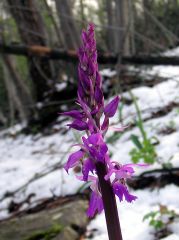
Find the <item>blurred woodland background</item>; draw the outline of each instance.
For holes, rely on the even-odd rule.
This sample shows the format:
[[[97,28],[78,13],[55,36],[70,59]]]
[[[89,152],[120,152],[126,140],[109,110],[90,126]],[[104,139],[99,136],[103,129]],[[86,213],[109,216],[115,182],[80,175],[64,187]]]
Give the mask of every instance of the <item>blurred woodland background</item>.
[[[53,122],[62,104],[74,102],[76,94],[77,76],[77,50],[80,44],[80,32],[86,26],[88,22],[93,22],[96,26],[96,33],[99,56],[99,61],[101,68],[108,66],[118,70],[120,76],[123,63],[150,63],[154,60],[152,56],[159,56],[155,60],[155,64],[159,64],[166,59],[158,54],[164,50],[178,46],[179,38],[179,27],[178,23],[179,13],[179,0],[174,0],[75,0],[0,0],[0,7],[0,115],[0,129],[14,124],[19,121],[29,123],[31,126],[35,124],[37,130]],[[177,58],[173,59],[175,65]]]

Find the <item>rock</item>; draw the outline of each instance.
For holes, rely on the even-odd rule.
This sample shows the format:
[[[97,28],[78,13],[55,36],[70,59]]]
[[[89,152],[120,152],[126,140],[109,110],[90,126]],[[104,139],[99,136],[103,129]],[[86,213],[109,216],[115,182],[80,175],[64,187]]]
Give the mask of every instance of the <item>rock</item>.
[[[52,240],[77,240],[85,231],[88,220],[86,214],[87,204],[87,200],[78,199],[73,201],[51,209],[46,209],[37,213],[26,215],[1,222],[0,225],[0,240]]]

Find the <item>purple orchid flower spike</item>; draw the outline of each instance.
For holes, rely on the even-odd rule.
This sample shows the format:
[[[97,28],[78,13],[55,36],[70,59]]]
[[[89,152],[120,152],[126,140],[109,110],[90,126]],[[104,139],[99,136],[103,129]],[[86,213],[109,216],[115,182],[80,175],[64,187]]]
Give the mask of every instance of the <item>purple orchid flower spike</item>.
[[[111,161],[109,156],[107,144],[105,142],[104,137],[109,127],[109,119],[113,117],[117,111],[120,100],[121,99],[117,96],[104,107],[104,100],[101,77],[98,69],[96,43],[94,33],[94,24],[89,24],[88,29],[82,32],[82,45],[79,50],[78,54],[79,58],[79,63],[78,70],[79,78],[77,96],[77,103],[80,110],[74,110],[63,113],[64,116],[68,116],[73,119],[72,123],[68,124],[69,128],[77,129],[77,131],[85,131],[81,144],[75,144],[81,148],[70,155],[68,160],[64,167],[67,172],[72,168],[78,165],[82,165],[82,176],[77,178],[82,181],[91,181],[91,186],[90,187],[92,191],[87,212],[88,217],[92,217],[97,213],[101,213],[104,208],[109,238],[111,240],[122,240],[122,236],[120,226],[116,205],[115,194],[121,201],[125,200],[130,203],[138,198],[130,194],[126,184],[126,179],[131,178],[134,173],[134,167],[142,165],[126,164],[122,165],[116,162]],[[114,129],[118,131],[123,131],[125,127]]]

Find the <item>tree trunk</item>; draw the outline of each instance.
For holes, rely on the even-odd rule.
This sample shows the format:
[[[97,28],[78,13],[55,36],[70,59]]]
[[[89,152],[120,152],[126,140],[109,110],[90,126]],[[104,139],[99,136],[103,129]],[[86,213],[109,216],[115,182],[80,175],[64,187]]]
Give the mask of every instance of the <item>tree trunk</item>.
[[[19,115],[20,120],[22,121],[26,121],[28,117],[27,116],[27,109],[24,105],[23,100],[20,93],[19,94],[19,90],[16,84],[17,82],[17,78],[15,81],[16,75],[14,68],[13,68],[11,60],[9,56],[5,56],[4,54],[3,58],[4,66],[4,73],[5,71],[4,77],[5,85],[7,90],[9,102],[10,112],[10,116],[11,124],[15,123],[14,122],[15,116],[15,112],[17,111]],[[15,72],[15,76],[14,74]]]
[[[58,14],[61,27],[62,31],[63,32],[65,41],[68,49],[72,50],[77,49],[80,45],[80,35],[78,29],[76,25],[72,11],[69,0],[55,0],[57,12]]]
[[[66,49],[66,44],[67,43],[65,43],[63,35],[59,28],[59,27],[53,14],[52,10],[47,1],[48,0],[43,0],[44,4],[49,16],[50,17],[54,27],[57,37],[58,41],[59,41],[58,45],[62,47],[64,47],[64,45]]]
[[[118,52],[122,55],[125,56],[129,56],[130,54],[130,31],[129,12],[129,1],[127,0],[115,0],[116,14],[116,27],[120,29],[117,31],[116,32],[116,52]]]
[[[85,21],[84,7],[84,3],[83,0],[80,0],[80,11],[82,23],[82,27]]]
[[[7,122],[7,119],[1,109],[0,110],[0,121],[4,126]]]
[[[107,35],[107,46],[110,51],[111,52],[115,52],[116,47],[115,46],[115,34],[116,30],[113,28],[115,24],[114,23],[115,19],[114,18],[114,14],[113,3],[115,3],[111,0],[112,1],[107,0],[105,1],[107,16],[107,22],[108,26]]]
[[[25,44],[32,45],[38,45],[45,46],[47,41],[46,36],[46,32],[45,32],[43,20],[39,12],[35,1],[31,0],[21,1],[23,0],[7,0],[11,14],[16,22],[20,36],[22,40]],[[50,64],[48,60],[46,60],[29,56],[29,63],[30,73],[33,83],[35,90],[36,100],[39,102],[43,101],[49,90],[49,88],[52,84],[52,73]]]
[[[130,31],[131,49],[130,48],[131,52],[131,55],[135,55],[136,53],[135,38],[135,3],[131,0],[129,0],[129,8],[130,24]]]

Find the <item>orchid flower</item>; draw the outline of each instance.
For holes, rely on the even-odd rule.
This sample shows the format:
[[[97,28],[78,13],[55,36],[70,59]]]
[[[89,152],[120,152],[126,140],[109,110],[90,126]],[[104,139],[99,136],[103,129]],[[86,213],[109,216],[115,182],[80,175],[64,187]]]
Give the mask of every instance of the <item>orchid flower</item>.
[[[70,155],[67,162],[64,167],[67,172],[72,168],[78,165],[82,165],[82,176],[78,177],[79,180],[91,182],[91,189],[92,191],[89,206],[87,213],[88,217],[92,217],[97,213],[101,213],[104,208],[105,213],[109,237],[110,240],[122,240],[122,236],[119,221],[115,199],[115,194],[119,199],[121,201],[125,200],[130,203],[138,198],[130,194],[126,184],[126,179],[131,178],[134,173],[134,167],[143,165],[127,164],[122,165],[116,162],[110,160],[107,144],[105,142],[104,138],[106,133],[109,128],[109,120],[116,114],[120,100],[119,96],[114,97],[108,104],[104,105],[104,98],[102,88],[102,80],[98,70],[97,57],[96,42],[94,34],[94,24],[89,24],[87,31],[82,31],[82,45],[79,50],[78,54],[79,58],[78,74],[79,76],[77,98],[78,109],[62,113],[65,116],[70,116],[73,120],[67,126],[76,130],[85,132],[82,138],[81,144],[75,144],[80,147],[79,150]],[[123,131],[125,127],[114,129],[118,131]]]

